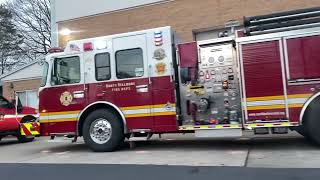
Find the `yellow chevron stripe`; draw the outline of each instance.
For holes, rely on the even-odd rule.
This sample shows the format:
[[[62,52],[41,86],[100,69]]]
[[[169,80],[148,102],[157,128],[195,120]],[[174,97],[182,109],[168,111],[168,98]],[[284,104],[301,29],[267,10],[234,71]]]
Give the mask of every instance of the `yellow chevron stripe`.
[[[253,97],[245,99],[248,101],[246,102],[257,101],[273,100],[283,100],[284,98],[284,96],[266,96],[262,97]]]
[[[270,96],[256,97],[252,97],[245,99],[248,101],[246,102],[258,101],[273,100],[284,100],[284,96],[282,95],[278,96]],[[288,98],[308,98],[312,96],[312,94],[291,94],[293,95],[288,95]]]
[[[126,118],[139,117],[144,117],[153,116],[157,116],[172,115],[176,115],[176,112],[158,112],[154,113],[147,113],[131,114],[125,115]]]
[[[44,113],[40,113],[41,116],[55,115],[59,115],[74,114],[78,114],[82,111],[77,110],[79,111],[68,111],[54,112]]]
[[[64,118],[60,119],[52,119],[48,120],[49,123],[62,122],[72,122],[77,121],[77,118]]]
[[[152,105],[138,106],[122,107],[119,109],[124,110],[133,110],[142,109],[146,109],[150,108],[148,109],[155,108],[162,108],[166,106],[168,104],[159,104],[157,105]],[[175,107],[175,104],[171,104],[172,107]]]
[[[289,108],[298,108],[298,107],[302,108],[304,104],[289,104]]]
[[[257,110],[272,109],[285,109],[285,105],[281,104],[277,104],[275,105],[271,105],[257,106],[249,106],[248,105],[247,110]]]
[[[292,95],[288,95],[288,98],[308,98],[312,96],[314,94],[294,94]]]

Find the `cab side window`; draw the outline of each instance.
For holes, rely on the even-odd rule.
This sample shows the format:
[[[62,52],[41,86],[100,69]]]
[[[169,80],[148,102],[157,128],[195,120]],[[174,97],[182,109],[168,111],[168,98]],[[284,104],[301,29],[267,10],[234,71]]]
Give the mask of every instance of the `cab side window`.
[[[132,78],[136,77],[140,77],[144,75],[143,55],[143,52],[141,48],[137,48],[133,49],[130,49],[117,51],[115,55],[116,57],[116,74],[118,79]]]
[[[79,83],[80,81],[80,60],[78,56],[76,56],[72,57],[56,58],[54,61],[54,68],[52,74],[51,81],[52,85],[59,85],[70,84]]]
[[[111,78],[110,65],[110,54],[108,53],[100,53],[95,55],[95,72],[96,80],[98,81],[109,80]]]
[[[8,108],[9,106],[9,102],[7,100],[0,96],[0,107],[3,108]]]

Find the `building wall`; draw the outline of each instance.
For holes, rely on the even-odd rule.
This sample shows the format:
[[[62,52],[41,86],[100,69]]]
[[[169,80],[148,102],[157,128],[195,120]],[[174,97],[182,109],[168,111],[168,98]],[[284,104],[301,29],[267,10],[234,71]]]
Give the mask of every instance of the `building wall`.
[[[68,36],[59,36],[59,45],[63,47],[68,40],[94,37],[145,29],[163,26],[172,26],[177,33],[181,37],[183,41],[191,41],[194,39],[193,34],[193,30],[206,29],[214,27],[221,28],[228,20],[235,20],[242,21],[243,16],[252,16],[272,13],[282,11],[320,6],[320,0],[197,0],[174,0],[164,3],[136,8],[114,12],[111,12],[98,15],[60,22],[58,24],[59,29],[68,28],[76,32]]]
[[[56,17],[57,22],[75,18],[80,17],[89,16],[94,14],[98,14],[106,12],[114,11],[122,9],[130,8],[147,4],[156,3],[160,2],[165,0],[112,0],[114,1],[106,0],[89,0],[91,1],[85,0],[55,0],[50,2],[56,7],[55,19]],[[72,7],[72,10],[69,8]]]
[[[37,78],[37,79],[26,80],[18,81],[7,81],[3,82],[3,96],[8,99],[12,99],[15,98],[14,92],[23,91],[31,90],[38,91],[41,82],[41,78]],[[11,88],[11,83],[13,84],[13,88]]]

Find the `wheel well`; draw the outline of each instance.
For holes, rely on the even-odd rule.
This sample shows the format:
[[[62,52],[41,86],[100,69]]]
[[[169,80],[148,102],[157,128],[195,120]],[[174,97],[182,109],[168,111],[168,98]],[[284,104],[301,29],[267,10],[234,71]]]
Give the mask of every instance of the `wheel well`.
[[[77,131],[79,136],[82,136],[82,131],[83,125],[85,121],[85,120],[89,114],[95,110],[100,109],[105,109],[112,112],[118,116],[122,121],[121,122],[123,126],[124,130],[125,133],[126,131],[126,125],[125,120],[121,115],[118,110],[117,110],[113,107],[110,105],[103,103],[97,103],[92,105],[86,109],[85,110],[81,115],[79,119],[77,127]]]
[[[36,118],[32,115],[28,115],[24,116],[21,120],[20,123],[23,123],[33,119],[35,120]]]
[[[306,120],[308,116],[308,115],[311,111],[315,111],[320,110],[320,96],[317,96],[317,97],[313,99],[310,103],[305,106],[307,106],[304,112],[303,113],[302,119],[302,123],[303,125]],[[320,111],[319,114],[320,116]]]

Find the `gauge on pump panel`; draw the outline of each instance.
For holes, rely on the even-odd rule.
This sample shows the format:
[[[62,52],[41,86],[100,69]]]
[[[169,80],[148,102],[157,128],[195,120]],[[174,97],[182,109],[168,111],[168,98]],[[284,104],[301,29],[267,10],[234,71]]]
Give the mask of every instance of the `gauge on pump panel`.
[[[211,75],[215,75],[216,74],[215,70],[212,70],[211,73]]]
[[[225,59],[224,58],[223,56],[220,56],[218,59],[219,62],[222,63],[223,63]]]
[[[209,63],[214,63],[214,57],[211,57],[208,59]]]

